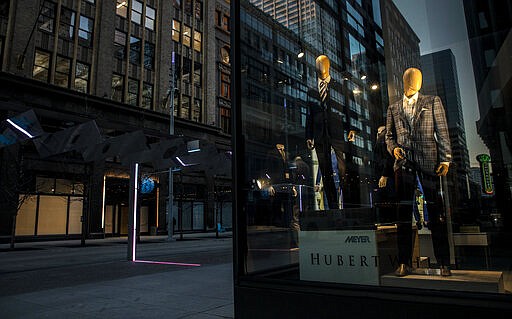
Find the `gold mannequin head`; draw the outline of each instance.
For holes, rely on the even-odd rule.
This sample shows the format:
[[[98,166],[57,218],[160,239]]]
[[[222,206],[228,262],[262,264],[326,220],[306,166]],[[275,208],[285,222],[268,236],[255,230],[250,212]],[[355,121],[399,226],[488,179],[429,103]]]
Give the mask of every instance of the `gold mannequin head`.
[[[410,97],[416,93],[421,89],[422,83],[422,74],[420,70],[416,68],[409,68],[404,72],[403,76],[404,92],[405,96]]]
[[[328,77],[329,75],[330,62],[329,58],[325,55],[321,55],[316,58],[316,68],[317,74],[320,79],[324,79]]]

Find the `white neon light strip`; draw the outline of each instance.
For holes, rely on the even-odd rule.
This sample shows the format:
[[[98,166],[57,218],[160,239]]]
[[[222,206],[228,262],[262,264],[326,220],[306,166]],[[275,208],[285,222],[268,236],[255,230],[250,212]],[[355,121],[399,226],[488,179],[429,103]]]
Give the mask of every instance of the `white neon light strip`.
[[[33,136],[28,132],[24,129],[13,122],[12,120],[8,119],[7,118],[7,122],[24,134],[30,138],[31,138],[35,137]]]
[[[105,228],[105,210],[106,192],[106,177],[104,174],[103,188],[103,192],[102,197],[103,195],[102,202],[102,225],[103,231]]]
[[[196,267],[200,267],[201,265],[202,264],[186,263],[174,262],[156,261],[138,260],[133,261],[139,263],[159,264],[172,265],[183,266]]]
[[[137,201],[138,195],[138,174],[139,164],[135,162],[135,172],[134,176],[135,180],[134,195],[133,218],[133,227],[132,248],[132,261],[136,261],[136,235],[137,231],[136,220],[137,205],[138,205]]]
[[[180,158],[176,156],[175,158],[178,160],[181,165],[185,167],[195,165],[193,164],[187,164],[183,162]]]

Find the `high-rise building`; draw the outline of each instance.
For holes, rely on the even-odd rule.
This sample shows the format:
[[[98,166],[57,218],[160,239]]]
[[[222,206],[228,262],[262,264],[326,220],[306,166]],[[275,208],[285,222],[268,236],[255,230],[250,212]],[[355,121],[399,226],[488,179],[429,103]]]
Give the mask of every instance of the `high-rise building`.
[[[421,68],[423,76],[423,82],[421,91],[423,94],[436,95],[440,97],[446,112],[452,153],[452,162],[448,179],[452,207],[458,208],[467,201],[470,195],[469,190],[468,176],[469,172],[469,158],[466,140],[465,130],[456,62],[455,57],[450,48],[421,56]]]
[[[510,86],[512,74],[509,67],[512,43],[512,5],[509,1],[475,0],[463,1],[474,74],[480,114],[480,118],[476,123],[478,133],[490,151],[497,208],[503,215],[505,225],[509,230],[512,225],[512,215],[508,213],[512,204],[512,102],[512,98]]]
[[[229,36],[230,32],[229,1],[183,0],[164,1],[160,0],[103,1],[93,0],[48,0],[36,1],[21,0],[17,1],[2,1],[0,8],[0,60],[3,103],[0,107],[0,121],[32,108],[47,133],[55,132],[93,120],[97,123],[102,137],[106,139],[141,130],[149,143],[157,142],[169,135],[171,100],[174,101],[174,135],[205,139],[226,150],[230,149],[230,84]],[[114,156],[101,163],[86,162],[76,154],[68,153],[57,158],[40,159],[32,146],[23,144],[22,151],[12,153],[5,151],[2,158],[4,164],[13,158],[23,158],[23,169],[32,181],[17,191],[29,196],[18,215],[16,234],[22,236],[49,235],[126,235],[129,172],[122,159]],[[229,188],[230,180],[219,177],[208,181],[202,173],[175,175],[177,198],[185,204],[176,227],[186,231],[206,231],[215,229],[215,195]],[[167,175],[146,170],[145,174],[157,180],[157,190],[141,199],[141,232],[166,231]],[[5,214],[1,214],[0,236],[9,235],[13,221]],[[59,201],[56,197],[77,197],[81,200]],[[57,220],[58,228],[51,228],[48,219]],[[81,186],[64,188],[64,184]],[[174,76],[174,88],[171,79],[171,71]],[[81,228],[80,215],[85,224]]]
[[[386,67],[388,88],[389,102],[392,103],[403,97],[403,74],[406,69],[412,67],[420,68],[420,53],[419,46],[420,40],[392,0],[380,0],[380,7],[382,19],[382,27],[383,39],[376,36],[378,41],[383,42],[383,45],[386,58]]]

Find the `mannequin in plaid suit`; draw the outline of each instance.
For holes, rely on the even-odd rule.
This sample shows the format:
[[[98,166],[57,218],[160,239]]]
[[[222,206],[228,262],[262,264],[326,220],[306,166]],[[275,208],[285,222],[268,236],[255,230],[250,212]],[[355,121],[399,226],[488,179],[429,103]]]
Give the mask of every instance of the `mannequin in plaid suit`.
[[[441,275],[446,276],[451,275],[447,227],[445,220],[443,203],[440,191],[440,176],[446,176],[451,159],[451,148],[445,111],[439,96],[430,96],[419,93],[422,83],[422,76],[421,71],[415,68],[410,68],[405,71],[403,76],[404,88],[404,98],[390,105],[387,112],[386,125],[386,143],[388,151],[395,159],[394,168],[397,192],[399,200],[397,232],[399,266],[395,273],[398,277],[409,274],[412,261],[412,214],[414,202],[414,193],[417,187],[416,176],[418,176],[424,190],[424,197],[428,204],[429,217],[428,226],[431,231],[435,257],[440,268]]]

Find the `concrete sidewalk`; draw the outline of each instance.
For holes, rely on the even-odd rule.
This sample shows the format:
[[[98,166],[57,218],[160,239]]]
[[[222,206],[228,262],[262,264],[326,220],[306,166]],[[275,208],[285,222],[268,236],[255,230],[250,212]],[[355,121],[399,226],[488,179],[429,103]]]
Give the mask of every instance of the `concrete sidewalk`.
[[[149,256],[151,260],[201,260],[201,267],[184,266],[165,264],[135,263],[125,260],[126,245],[119,245],[119,239],[89,240],[90,247],[70,249],[72,241],[58,242],[18,243],[19,251],[7,251],[3,249],[0,253],[0,318],[170,318],[234,318],[233,302],[232,263],[226,253],[231,250],[231,238],[217,238],[213,237],[203,236],[199,239],[168,242],[163,238],[143,238],[139,254]]]

